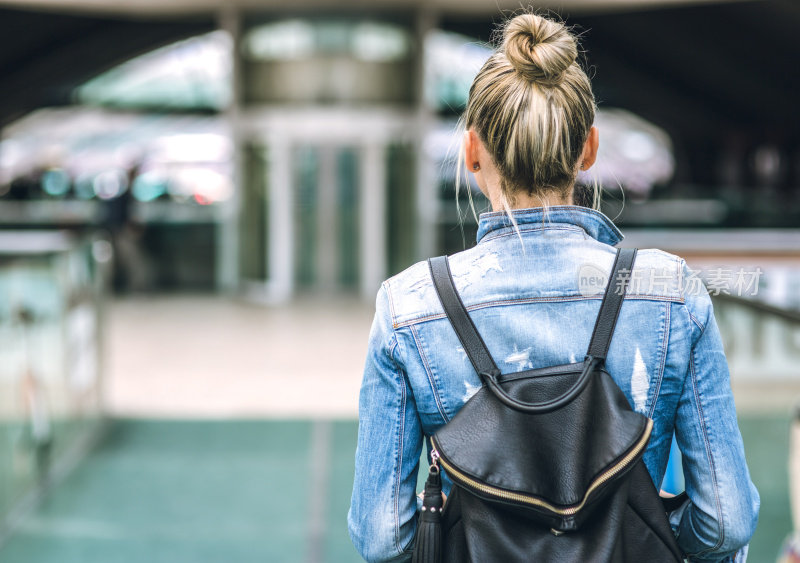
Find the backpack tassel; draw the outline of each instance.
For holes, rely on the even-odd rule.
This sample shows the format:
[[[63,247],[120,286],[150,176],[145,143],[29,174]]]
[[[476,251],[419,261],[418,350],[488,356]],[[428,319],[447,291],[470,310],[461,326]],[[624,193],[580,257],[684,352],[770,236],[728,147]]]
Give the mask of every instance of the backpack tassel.
[[[412,559],[412,563],[439,563],[441,559],[442,533],[441,526],[441,513],[443,509],[443,503],[440,472],[438,465],[434,462],[429,469],[429,474],[424,489],[423,502],[419,519]]]

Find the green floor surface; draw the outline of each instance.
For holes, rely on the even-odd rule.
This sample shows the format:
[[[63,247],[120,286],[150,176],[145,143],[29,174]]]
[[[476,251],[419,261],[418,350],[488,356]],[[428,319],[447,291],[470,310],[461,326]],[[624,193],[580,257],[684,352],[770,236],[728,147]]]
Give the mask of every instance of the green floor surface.
[[[350,496],[357,425],[354,421],[334,422],[228,421],[157,421],[123,420],[114,422],[107,438],[53,491],[0,550],[0,563],[250,563],[263,562],[346,563],[359,561],[346,532],[346,514]],[[788,414],[769,416],[750,416],[740,419],[751,474],[763,498],[760,521],[750,549],[750,563],[774,562],[781,543],[790,528],[787,474]]]
[[[782,542],[791,529],[791,519],[788,486],[788,450],[790,421],[789,412],[784,414],[740,417],[740,426],[745,446],[745,452],[752,479],[759,491],[761,502],[758,525],[754,536],[751,541],[748,563],[774,563],[778,556]]]
[[[129,421],[115,421],[107,439],[70,475],[23,524],[0,551],[0,563],[194,563],[307,562],[313,546],[307,523],[313,507],[309,493],[309,481],[313,463],[311,449],[312,422],[245,421],[223,422]],[[316,550],[321,560],[335,562],[358,561],[344,526],[351,485],[356,422],[331,423],[329,457],[325,462],[328,494],[321,506],[327,516],[321,544]]]

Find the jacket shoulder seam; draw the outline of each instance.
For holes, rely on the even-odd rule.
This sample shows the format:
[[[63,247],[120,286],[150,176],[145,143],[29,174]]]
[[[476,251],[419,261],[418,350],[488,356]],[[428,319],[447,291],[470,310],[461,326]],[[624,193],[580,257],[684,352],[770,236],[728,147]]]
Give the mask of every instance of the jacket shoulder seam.
[[[469,311],[478,310],[489,307],[521,304],[565,302],[592,300],[601,300],[603,296],[602,294],[591,296],[572,295],[553,297],[537,297],[504,299],[481,302],[464,306]],[[444,318],[447,316],[444,312],[438,312],[434,313],[426,313],[422,315],[393,323],[394,328],[398,329],[404,327]],[[637,294],[632,295],[626,294],[625,299],[636,300],[664,301],[667,302],[684,303],[683,297]]]
[[[382,287],[383,287],[387,295],[387,299],[389,306],[392,327],[397,329],[396,322],[396,315],[394,303],[391,290],[390,285],[387,280],[382,283]]]

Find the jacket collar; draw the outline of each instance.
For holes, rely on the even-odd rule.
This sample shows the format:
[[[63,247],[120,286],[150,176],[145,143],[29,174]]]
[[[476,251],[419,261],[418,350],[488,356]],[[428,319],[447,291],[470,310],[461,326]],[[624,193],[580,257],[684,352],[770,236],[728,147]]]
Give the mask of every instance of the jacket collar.
[[[519,227],[520,231],[545,230],[552,228],[562,228],[566,225],[576,226],[593,238],[599,241],[613,246],[619,243],[623,238],[622,234],[607,216],[598,211],[580,206],[553,206],[546,208],[529,208],[512,210],[511,214]],[[479,218],[477,240],[479,244],[483,239],[492,238],[507,231],[514,232],[514,226],[505,211],[482,213]]]

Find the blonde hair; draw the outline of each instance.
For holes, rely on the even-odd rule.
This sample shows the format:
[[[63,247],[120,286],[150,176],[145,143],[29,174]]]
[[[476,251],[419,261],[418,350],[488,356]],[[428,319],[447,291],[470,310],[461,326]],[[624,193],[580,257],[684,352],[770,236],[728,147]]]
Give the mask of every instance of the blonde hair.
[[[515,17],[504,24],[501,46],[485,63],[473,81],[461,125],[466,129],[474,128],[493,160],[503,178],[502,187],[503,205],[507,212],[517,193],[524,192],[545,202],[553,195],[563,198],[569,195],[576,181],[578,162],[594,120],[596,105],[589,78],[578,63],[578,45],[575,37],[563,24],[535,14],[525,13]],[[598,204],[598,189],[595,185],[594,206]],[[464,157],[462,149],[459,161]]]

